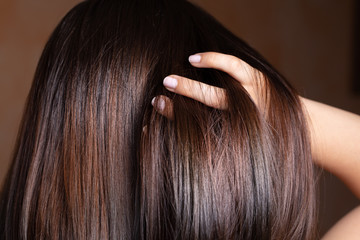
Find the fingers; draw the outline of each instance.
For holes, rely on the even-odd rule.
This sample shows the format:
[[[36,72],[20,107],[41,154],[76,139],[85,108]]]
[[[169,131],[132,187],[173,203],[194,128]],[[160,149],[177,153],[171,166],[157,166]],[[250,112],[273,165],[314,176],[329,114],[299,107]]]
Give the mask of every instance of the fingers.
[[[170,75],[164,79],[163,84],[168,90],[181,95],[191,98],[204,104],[210,107],[216,108],[221,110],[225,110],[228,108],[224,89],[213,86],[196,81],[183,77],[175,75]],[[169,119],[172,120],[174,119],[173,106],[172,100],[165,96],[161,95],[153,98],[151,103],[157,112]]]
[[[237,80],[245,87],[252,84],[253,75],[254,69],[250,65],[238,58],[234,56],[215,52],[207,52],[203,53],[199,53],[189,57],[189,61],[193,66],[201,68],[212,68],[220,70],[227,73],[231,76]]]
[[[151,103],[157,112],[169,119],[172,120],[174,119],[173,106],[172,100],[167,97],[162,95],[158,96],[153,98]]]
[[[222,110],[226,110],[228,106],[227,105],[225,90],[221,88],[213,86],[193,80],[183,77],[175,75],[170,75],[164,79],[163,84],[168,90],[181,95],[191,98],[204,104],[210,107],[216,108]]]
[[[257,94],[255,84],[255,69],[245,62],[235,56],[214,52],[205,52],[193,55],[189,57],[189,61],[194,67],[203,68],[212,68],[220,70],[227,73],[242,84],[242,85],[251,96],[255,103],[257,103]],[[174,75],[170,75],[164,79],[163,84],[169,91],[194,99],[208,106],[222,110],[226,110],[228,107],[225,90],[224,89],[213,86],[180,76]],[[154,98],[152,103],[156,111],[168,118],[173,120],[173,105],[170,99],[164,96],[159,96]]]

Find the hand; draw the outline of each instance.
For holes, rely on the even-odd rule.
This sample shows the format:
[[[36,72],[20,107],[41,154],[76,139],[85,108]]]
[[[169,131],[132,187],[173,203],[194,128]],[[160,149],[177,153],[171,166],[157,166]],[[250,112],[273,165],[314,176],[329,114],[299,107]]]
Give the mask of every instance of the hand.
[[[194,67],[205,68],[214,68],[225,72],[241,83],[242,85],[249,94],[254,102],[258,105],[257,82],[253,79],[256,79],[256,74],[261,74],[256,69],[252,68],[249,64],[234,56],[213,52],[205,52],[190,56],[189,61]],[[163,84],[169,91],[191,98],[211,107],[223,110],[227,109],[227,104],[225,90],[221,88],[213,86],[180,76],[174,75],[170,75],[164,79]],[[152,104],[156,110],[158,112],[168,118],[173,120],[173,105],[171,100],[165,96],[161,95],[156,97],[152,100]]]
[[[360,200],[360,149],[359,145],[360,139],[360,116],[313,101],[304,98],[300,98],[304,108],[311,137],[311,146],[314,163],[339,177]],[[258,107],[260,109],[258,96],[262,95],[265,88],[264,85],[265,80],[259,71],[256,70],[243,61],[233,56],[212,52],[207,52],[194,55],[189,57],[189,61],[194,67],[205,68],[212,68],[224,71],[240,82]],[[170,75],[164,79],[164,85],[168,90],[201,102],[205,105],[219,109],[226,110],[227,106],[225,90],[189,79],[184,77],[174,75]],[[323,239],[339,239],[339,235],[342,239],[356,239],[359,235],[360,209],[356,208],[336,225]],[[173,108],[172,101],[168,98],[164,96],[158,96],[153,99],[152,103],[156,111],[168,118],[173,120]],[[260,86],[256,84],[259,84],[256,79],[260,79]],[[257,77],[259,73],[261,78]]]

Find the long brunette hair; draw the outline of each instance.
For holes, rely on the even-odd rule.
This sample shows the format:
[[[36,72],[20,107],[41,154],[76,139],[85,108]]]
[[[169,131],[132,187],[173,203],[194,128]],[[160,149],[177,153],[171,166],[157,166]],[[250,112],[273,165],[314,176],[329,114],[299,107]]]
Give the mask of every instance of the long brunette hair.
[[[81,3],[72,9],[59,24],[47,43],[39,62],[27,102],[13,157],[13,162],[3,189],[1,201],[0,235],[6,239],[295,239],[314,239],[316,215],[314,177],[309,140],[304,113],[297,94],[287,81],[255,51],[202,10],[188,2],[180,0],[90,0]],[[261,94],[262,109],[258,108],[242,86],[228,75],[217,70],[193,68],[187,61],[188,55],[206,51],[216,51],[237,56],[259,71],[253,77],[265,91]],[[170,74],[178,74],[226,89],[229,109],[225,111],[209,108],[198,102],[169,92],[162,85],[163,78]],[[174,119],[170,120],[158,114],[151,106],[151,98],[162,94],[172,98],[174,103]]]

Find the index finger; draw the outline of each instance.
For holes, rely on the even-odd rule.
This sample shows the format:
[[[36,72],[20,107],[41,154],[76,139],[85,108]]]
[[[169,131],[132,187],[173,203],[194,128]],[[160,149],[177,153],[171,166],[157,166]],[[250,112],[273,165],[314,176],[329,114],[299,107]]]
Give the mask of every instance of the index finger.
[[[206,52],[202,53],[198,53],[189,57],[189,61],[193,66],[201,68],[212,68],[220,70],[227,73],[238,81],[246,88],[246,85],[251,85],[253,77],[254,69],[248,64],[242,60],[234,56],[226,54],[214,52]]]

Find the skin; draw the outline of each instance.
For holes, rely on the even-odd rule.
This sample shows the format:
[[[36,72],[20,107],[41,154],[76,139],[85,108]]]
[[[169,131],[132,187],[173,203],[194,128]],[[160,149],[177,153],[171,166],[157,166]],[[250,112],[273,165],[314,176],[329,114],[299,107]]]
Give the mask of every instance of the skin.
[[[310,131],[312,152],[314,163],[337,176],[343,181],[356,196],[360,199],[360,116],[349,112],[307,99],[300,97],[307,115],[307,120]],[[190,56],[189,61],[194,67],[203,68],[212,68],[220,70],[227,73],[240,82],[252,98],[257,105],[258,102],[256,88],[253,79],[253,74],[256,70],[239,58],[229,55],[213,52],[205,52]],[[227,106],[224,89],[219,88],[208,85],[181,76],[171,75],[164,79],[164,86],[170,91],[196,100],[208,106],[219,109],[226,110]],[[360,206],[353,210],[344,217],[334,226],[329,231],[322,239],[326,240],[337,239],[359,239],[360,233]],[[164,96],[158,96],[153,99],[152,103],[155,109],[161,114],[170,119],[173,119],[173,109],[171,100]]]

